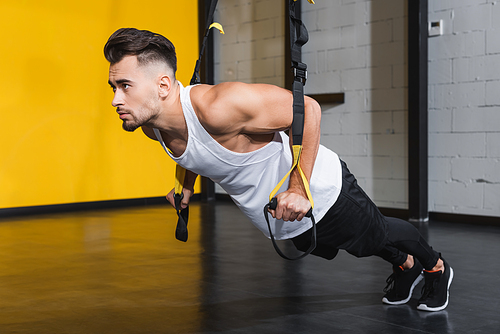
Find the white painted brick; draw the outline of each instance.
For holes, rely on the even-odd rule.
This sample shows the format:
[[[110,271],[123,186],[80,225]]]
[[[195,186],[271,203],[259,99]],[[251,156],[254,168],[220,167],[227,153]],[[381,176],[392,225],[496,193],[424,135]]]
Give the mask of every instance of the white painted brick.
[[[341,114],[337,113],[322,113],[321,122],[321,134],[324,135],[337,135],[341,134],[341,124],[340,120],[341,118]],[[322,105],[322,109],[324,108]]]
[[[485,157],[485,134],[481,133],[434,133],[429,134],[429,156],[432,157]]]
[[[302,62],[303,62],[307,65],[308,75],[319,72],[318,67],[318,52],[303,52],[302,55]]]
[[[220,56],[221,57],[220,62],[232,62],[248,60],[255,59],[255,49],[253,43],[235,43],[237,44],[222,45],[222,50]]]
[[[368,7],[369,19],[370,22],[391,19],[400,17],[404,17],[406,14],[405,2],[398,0],[375,0],[367,3]]]
[[[265,1],[260,1],[255,3],[255,20],[260,20],[279,17],[283,15],[285,7],[281,1],[269,0]]]
[[[236,76],[237,80],[250,80],[252,77],[252,71],[254,63],[254,61],[252,60],[248,60],[244,61],[241,61],[237,62],[237,71]]]
[[[448,9],[458,8],[466,6],[468,7],[474,4],[483,4],[488,2],[488,0],[441,0],[437,1],[430,1],[429,4],[429,10],[434,11],[440,11]]]
[[[486,143],[487,149],[486,147],[487,156],[493,158],[500,158],[500,132],[496,132],[498,133],[490,133],[486,134],[486,139],[487,137]]]
[[[366,58],[367,60],[366,48],[362,47],[358,48],[353,48],[333,50],[327,52],[328,70],[340,70],[349,69],[362,68],[366,67]]]
[[[500,32],[500,28],[498,29],[491,29],[486,32],[486,53],[489,54],[500,53],[500,37],[499,39]],[[499,22],[500,22],[500,20],[494,20]]]
[[[236,34],[235,32],[236,38],[236,42],[245,42],[247,43],[252,41],[255,40],[253,28],[253,22],[246,22],[248,23],[243,23],[237,26],[232,26],[237,28],[236,29]],[[231,30],[229,30],[228,34],[231,34]]]
[[[404,64],[392,65],[392,86],[393,88],[397,88],[408,87],[407,63]]]
[[[255,43],[255,54],[256,58],[260,58],[273,57],[283,56],[284,52],[284,44],[281,38],[268,38],[270,39],[257,40]]]
[[[378,131],[374,131],[374,120],[378,118],[378,123],[388,123],[387,127],[391,127],[391,113],[372,113],[368,112],[352,113],[344,113],[341,118],[342,128],[342,134],[367,134],[375,132],[381,133],[381,129],[379,127]],[[380,119],[384,119],[381,121]]]
[[[431,157],[428,160],[428,175],[430,181],[444,181],[448,182],[451,181],[451,161],[450,163],[451,158]]]
[[[483,186],[476,184],[467,184],[456,182],[433,182],[429,182],[429,193],[433,203],[436,205],[448,207],[449,212],[461,212],[460,208],[478,209],[482,207],[483,201]]]
[[[371,88],[371,83],[372,77],[370,68],[361,68],[359,69],[353,69],[345,70],[341,72],[341,78],[342,90],[347,91],[352,90],[367,89]]]
[[[367,60],[368,66],[373,67],[390,65],[405,64],[406,62],[406,48],[405,43],[401,41],[394,42],[381,44],[372,45],[370,48],[367,48]]]
[[[482,55],[478,57],[464,58],[457,58],[452,60],[453,80],[455,83],[470,82],[484,80],[485,76],[485,72],[489,70],[485,66],[485,59]]]
[[[452,61],[449,59],[442,59],[440,60],[432,61],[428,63],[428,80],[429,84],[447,84],[452,83],[453,79],[452,78]]]
[[[486,89],[485,104],[488,105],[500,105],[500,80],[495,80],[497,81],[490,81],[486,82]]]
[[[357,178],[373,178],[373,158],[369,157],[363,157],[359,156],[359,157],[352,156],[345,159],[345,161],[348,166],[348,168],[353,174]]]
[[[325,146],[333,150],[338,154],[342,156],[362,155],[366,154],[366,150],[362,150],[364,145],[359,145],[359,140],[355,140],[357,136],[343,135],[321,135],[321,143]]]
[[[393,40],[396,41],[405,41],[407,40],[408,32],[408,18],[406,17],[402,17],[398,18],[394,18],[393,21]]]
[[[428,130],[430,133],[443,132],[452,132],[452,109],[444,109],[432,110],[432,109],[428,111]]]
[[[454,111],[453,118],[453,130],[459,132],[467,132],[500,131],[500,107],[483,107],[479,108],[460,108]]]
[[[370,112],[371,118],[371,134],[394,134],[393,113],[389,111],[390,112]]]
[[[327,65],[327,61],[326,56],[327,52],[325,51],[319,51],[316,53],[317,65],[317,71],[318,73],[325,72],[329,70]],[[331,69],[331,70],[335,71],[335,69]]]
[[[279,77],[284,79],[285,73],[285,68],[284,61],[285,61],[284,57],[274,57],[274,62],[275,62],[274,66],[274,70],[275,76]],[[280,86],[283,87],[284,87],[284,81],[283,81]]]
[[[318,23],[318,10],[307,10],[307,8],[302,8],[302,21],[306,27],[310,35],[312,33],[311,32],[319,30]]]
[[[371,45],[376,44],[388,43],[393,41],[393,20],[387,20],[385,21],[371,22],[371,23],[360,25],[362,26],[357,26],[367,37],[364,45],[371,44]]]
[[[372,159],[373,163],[373,167],[374,175],[373,177],[387,179],[393,179],[393,162],[391,157],[373,157]]]
[[[452,175],[452,179],[468,183],[496,183],[500,184],[500,161],[497,159],[483,159],[461,158],[459,159],[451,159]]]
[[[404,88],[392,88],[390,89],[382,89],[372,90],[367,93],[367,106],[368,110],[373,111],[402,110],[406,109],[407,104],[407,96]]]
[[[250,22],[254,20],[254,7],[251,2],[247,2],[239,4],[231,0],[224,1],[219,1],[215,15],[216,21],[221,23],[224,27],[227,25],[237,25],[235,24]]]
[[[496,1],[490,1],[492,2],[491,13],[491,19],[492,17],[491,24],[491,28],[494,30],[499,30],[500,28],[500,22],[498,19],[500,16],[500,3],[498,3],[498,1],[494,0]]]
[[[392,79],[393,72],[392,70],[392,66],[381,66],[379,67],[375,67],[371,68],[371,75],[372,79],[371,86],[372,89],[389,89],[394,87]]]
[[[405,155],[405,157],[392,157],[392,176],[395,180],[396,179],[408,180],[408,159]]]
[[[484,31],[490,27],[491,23],[491,12],[492,8],[491,4],[483,4],[479,5],[457,8],[454,11],[454,33],[466,32],[480,30]]]
[[[343,105],[339,106],[339,111],[348,112],[357,112],[366,111],[366,107],[365,90],[357,90],[355,91],[346,91],[344,96],[345,102]]]
[[[305,52],[316,52],[322,50],[327,50],[336,49],[340,48],[341,42],[341,28],[326,30],[309,32],[309,41],[303,46],[302,50],[305,54]]]
[[[275,20],[271,19],[266,19],[268,20],[256,21],[252,22],[252,34],[259,37],[259,40],[276,37],[275,24]],[[256,38],[252,39],[255,40]]]
[[[484,60],[485,66],[484,64],[486,71],[485,69],[484,78],[486,80],[498,80],[500,77],[500,70],[498,65],[500,61],[500,54],[495,54],[497,55],[487,55]]]
[[[492,216],[500,216],[500,200],[499,202],[500,194],[500,184],[485,184],[484,187],[484,208],[492,211],[489,212],[487,211],[485,212],[480,214],[488,214]]]
[[[353,4],[348,4],[339,6],[333,5],[319,11],[318,14],[318,25],[319,29],[329,29],[333,27],[337,28],[345,26],[353,25],[364,21],[366,17],[366,14],[364,5],[361,6],[355,3],[351,3]]]
[[[382,206],[381,202],[382,203],[406,203],[408,200],[408,186],[406,181],[402,180],[382,179],[377,179],[372,179],[372,184],[373,194],[372,199],[377,205]]]
[[[403,156],[406,149],[405,140],[404,135],[400,134],[389,134],[391,135],[383,134],[376,134],[372,135],[368,135],[368,139],[369,145],[367,146],[367,150],[368,155],[377,156]]]
[[[394,131],[394,133],[399,134],[405,134],[405,136],[407,136],[408,124],[408,114],[407,110],[404,110],[400,111],[392,111],[392,115],[393,119],[392,127]],[[407,137],[404,138],[407,140]]]
[[[430,38],[428,41],[429,53],[429,60],[443,59],[447,59],[461,57],[467,57],[485,55],[485,31],[474,31],[474,32],[452,35],[445,35],[434,38]]]
[[[318,94],[321,93],[335,93],[341,91],[340,80],[340,71],[335,71],[333,72],[313,73],[308,75],[308,80],[305,87],[305,94],[310,94],[314,93]]]
[[[253,61],[252,66],[252,71],[251,76],[254,77],[258,78],[273,77],[275,76],[275,62],[274,58],[267,58],[263,59],[258,59]]]
[[[341,27],[341,47],[344,48],[351,48],[356,46],[357,45],[356,36],[356,26],[344,26],[346,27]]]
[[[433,108],[450,108],[454,107],[477,106],[484,105],[485,97],[485,84],[482,82],[475,82],[471,83],[454,84],[444,85],[435,85],[429,88],[434,90],[434,99]]]

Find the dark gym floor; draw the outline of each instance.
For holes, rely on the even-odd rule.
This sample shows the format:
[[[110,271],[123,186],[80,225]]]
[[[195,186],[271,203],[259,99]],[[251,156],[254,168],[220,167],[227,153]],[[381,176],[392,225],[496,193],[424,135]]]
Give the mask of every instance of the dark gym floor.
[[[166,205],[0,219],[0,333],[93,333],[398,333],[500,333],[500,261],[496,258],[500,253],[500,227],[432,222],[424,232],[436,250],[440,251],[455,270],[455,278],[451,287],[450,304],[446,310],[435,313],[416,311],[416,303],[420,293],[420,284],[407,306],[388,306],[381,303],[386,279],[391,272],[391,266],[376,257],[358,259],[342,251],[332,262],[312,256],[296,262],[285,261],[276,254],[270,242],[229,201],[210,204],[199,202],[191,205],[188,243],[177,242],[173,236],[176,218],[175,211]],[[281,246],[287,251],[293,250],[286,241]]]

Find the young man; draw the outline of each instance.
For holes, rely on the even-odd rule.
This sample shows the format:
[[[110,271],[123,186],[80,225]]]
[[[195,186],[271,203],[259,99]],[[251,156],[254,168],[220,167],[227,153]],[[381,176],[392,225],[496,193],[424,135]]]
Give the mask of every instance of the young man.
[[[104,48],[105,57],[110,62],[109,82],[114,92],[113,103],[126,131],[135,131],[140,126],[147,137],[159,142],[174,161],[188,170],[185,177],[183,207],[188,205],[197,174],[206,176],[222,186],[253,224],[269,237],[262,210],[271,192],[293,164],[289,138],[282,132],[290,128],[292,121],[292,96],[290,92],[275,86],[261,84],[227,83],[184,87],[176,79],[176,58],[174,46],[163,36],[147,31],[128,28],[118,30],[112,34]],[[453,271],[442,257],[429,246],[413,225],[399,219],[384,217],[359,186],[345,164],[335,153],[320,145],[320,129],[321,111],[317,102],[306,96],[303,147],[300,165],[309,182],[314,204],[313,212],[317,222],[317,246],[313,254],[332,260],[340,248],[358,257],[377,255],[393,264],[393,274],[388,278],[383,303],[396,305],[408,302],[416,285],[424,277],[425,283],[418,309],[428,311],[438,311],[446,308]],[[310,246],[311,222],[305,215],[311,207],[299,174],[295,168],[277,196],[278,204],[276,209],[270,211],[273,218],[271,224],[276,240],[291,239],[298,249],[305,250]],[[174,206],[173,189],[166,197]]]

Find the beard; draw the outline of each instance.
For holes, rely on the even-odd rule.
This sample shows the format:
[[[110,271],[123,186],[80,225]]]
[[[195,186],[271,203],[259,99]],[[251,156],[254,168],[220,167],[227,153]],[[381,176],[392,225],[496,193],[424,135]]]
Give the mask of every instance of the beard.
[[[131,112],[127,113],[132,117],[132,120],[123,120],[122,127],[125,131],[134,132],[138,128],[142,126],[146,125],[155,119],[159,113],[160,109],[158,105],[156,104],[154,100],[149,100],[142,106],[140,108],[136,114]]]

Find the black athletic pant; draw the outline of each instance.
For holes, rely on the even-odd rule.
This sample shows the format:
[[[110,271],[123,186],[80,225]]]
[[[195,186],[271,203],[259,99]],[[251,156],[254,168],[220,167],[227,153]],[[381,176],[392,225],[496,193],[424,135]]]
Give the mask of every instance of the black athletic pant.
[[[343,249],[353,255],[360,257],[376,255],[386,260],[395,266],[400,266],[407,260],[407,254],[413,255],[427,269],[432,269],[436,264],[440,255],[432,249],[414,226],[408,222],[397,218],[384,217],[376,206],[359,186],[355,178],[342,160],[342,187],[340,195],[336,202],[316,226],[317,232],[317,248],[311,253],[332,260],[337,254],[339,249]],[[309,248],[312,232],[310,230],[292,239],[297,249],[304,251]]]

